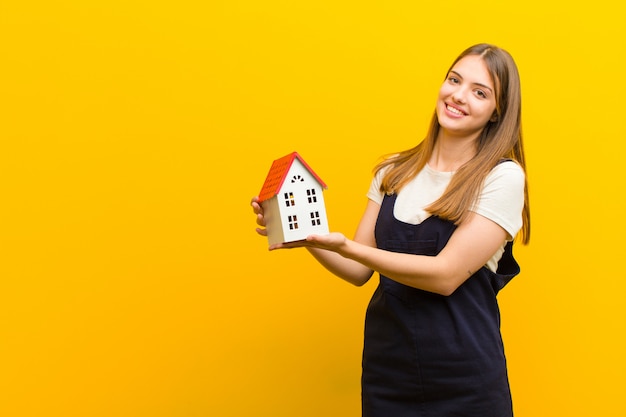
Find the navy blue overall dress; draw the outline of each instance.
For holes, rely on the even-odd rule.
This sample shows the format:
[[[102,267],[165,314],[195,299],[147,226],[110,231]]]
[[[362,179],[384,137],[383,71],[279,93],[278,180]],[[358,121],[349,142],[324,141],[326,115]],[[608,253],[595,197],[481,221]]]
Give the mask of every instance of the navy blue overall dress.
[[[519,272],[519,267],[512,254],[512,243],[508,243],[495,273],[484,267],[474,274],[450,296],[444,296],[406,286],[381,275],[379,284],[371,300],[366,313],[362,381],[362,417],[512,417],[512,405],[500,328],[500,316],[496,296],[499,290]],[[384,196],[376,226],[375,235],[378,248],[390,251],[433,256],[443,249],[456,227],[453,223],[432,216],[416,226],[396,220],[393,214],[396,195]]]

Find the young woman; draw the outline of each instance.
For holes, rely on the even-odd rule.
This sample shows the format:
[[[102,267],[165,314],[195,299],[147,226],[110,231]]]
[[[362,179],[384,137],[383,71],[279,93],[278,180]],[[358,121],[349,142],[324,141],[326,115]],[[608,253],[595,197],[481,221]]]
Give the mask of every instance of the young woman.
[[[339,233],[312,235],[302,242],[273,245],[270,249],[304,246],[329,271],[358,286],[367,282],[375,270],[380,274],[380,282],[367,309],[363,357],[362,402],[364,417],[444,416],[499,417],[513,416],[496,294],[520,271],[512,253],[512,244],[519,232],[522,243],[528,243],[530,234],[529,212],[521,129],[521,100],[519,75],[513,59],[506,51],[493,45],[480,44],[468,48],[453,62],[440,89],[434,115],[425,139],[414,148],[391,155],[376,167],[364,214],[352,240]],[[258,234],[266,235],[262,208],[255,197],[251,203],[259,225]]]

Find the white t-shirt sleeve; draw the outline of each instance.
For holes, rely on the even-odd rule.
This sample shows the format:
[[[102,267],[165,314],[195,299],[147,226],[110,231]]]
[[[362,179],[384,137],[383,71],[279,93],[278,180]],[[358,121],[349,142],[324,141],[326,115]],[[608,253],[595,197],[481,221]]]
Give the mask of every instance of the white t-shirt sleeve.
[[[524,196],[525,176],[521,167],[516,163],[512,161],[507,161],[499,164],[494,168],[486,178],[483,190],[476,204],[471,210],[493,221],[502,227],[509,235],[509,241],[514,238],[522,226],[522,211],[524,204]]]
[[[370,187],[367,193],[367,197],[374,202],[381,205],[384,197],[384,193],[380,191],[380,186],[382,181],[383,175],[383,170],[379,170],[374,177],[370,183]]]

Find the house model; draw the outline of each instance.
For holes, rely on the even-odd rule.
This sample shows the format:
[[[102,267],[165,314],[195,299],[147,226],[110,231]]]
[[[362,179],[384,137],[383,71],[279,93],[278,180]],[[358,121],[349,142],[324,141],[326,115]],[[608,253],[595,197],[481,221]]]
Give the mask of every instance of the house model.
[[[259,202],[263,208],[269,245],[304,240],[309,234],[328,234],[329,230],[323,194],[323,190],[328,187],[296,151],[273,162],[259,195]]]

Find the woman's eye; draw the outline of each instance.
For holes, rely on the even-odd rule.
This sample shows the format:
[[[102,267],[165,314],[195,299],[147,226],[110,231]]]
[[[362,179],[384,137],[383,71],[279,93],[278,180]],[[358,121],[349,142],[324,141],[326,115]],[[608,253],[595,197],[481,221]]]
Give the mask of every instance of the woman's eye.
[[[459,82],[458,78],[452,76],[451,75],[448,79],[450,83],[457,84]]]
[[[485,92],[481,90],[477,90],[476,93],[479,97],[484,98],[486,98],[486,96]]]

